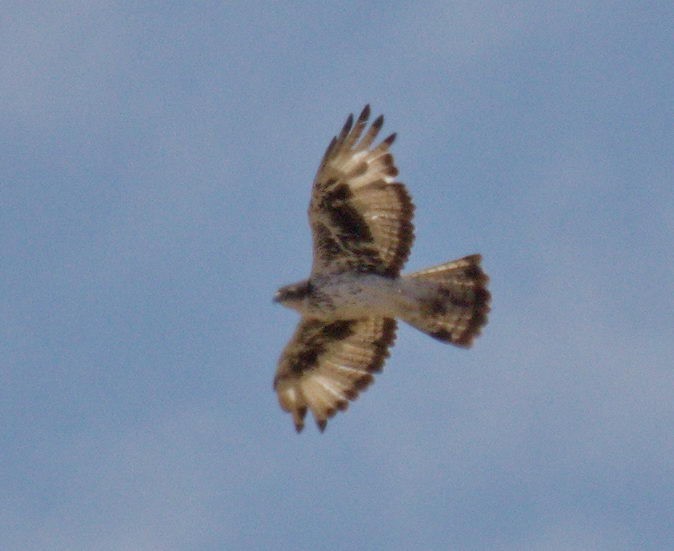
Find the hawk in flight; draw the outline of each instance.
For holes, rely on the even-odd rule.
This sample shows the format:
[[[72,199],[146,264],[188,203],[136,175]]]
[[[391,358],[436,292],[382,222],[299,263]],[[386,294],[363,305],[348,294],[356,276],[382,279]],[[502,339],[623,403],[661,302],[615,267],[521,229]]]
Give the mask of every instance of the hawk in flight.
[[[468,347],[486,323],[490,297],[487,287],[488,278],[480,267],[481,255],[473,255],[403,276],[400,271],[408,257],[414,236],[412,220],[414,207],[404,185],[394,180],[398,174],[390,148],[396,136],[392,134],[377,145],[373,144],[383,124],[383,116],[379,116],[368,128],[370,109],[367,105],[356,120],[350,115],[338,136],[333,138],[325,153],[314,181],[308,214],[313,237],[313,263],[309,279],[279,289],[273,300],[298,311],[302,317],[293,336],[280,357],[274,385],[282,409],[292,414],[296,430],[302,430],[307,409],[311,411],[320,430],[324,431],[328,419],[342,409],[373,381],[373,374],[380,371],[396,335],[396,317],[442,342]]]

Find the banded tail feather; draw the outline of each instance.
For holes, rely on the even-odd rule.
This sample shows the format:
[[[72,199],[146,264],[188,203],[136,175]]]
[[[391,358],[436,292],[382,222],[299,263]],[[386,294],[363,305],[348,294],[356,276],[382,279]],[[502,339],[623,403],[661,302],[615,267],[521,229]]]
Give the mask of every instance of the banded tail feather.
[[[481,256],[476,254],[465,257],[404,276],[407,279],[422,281],[431,288],[419,302],[418,310],[409,314],[404,320],[411,325],[438,340],[464,347],[469,347],[487,322],[487,315],[490,310],[491,295],[487,289],[488,277],[481,268]]]

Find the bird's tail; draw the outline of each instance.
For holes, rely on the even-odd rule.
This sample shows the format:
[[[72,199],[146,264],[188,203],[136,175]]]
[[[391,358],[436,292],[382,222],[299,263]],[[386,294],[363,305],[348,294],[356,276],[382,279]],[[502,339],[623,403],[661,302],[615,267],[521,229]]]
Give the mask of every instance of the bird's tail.
[[[488,277],[480,267],[481,255],[471,255],[463,258],[404,276],[406,280],[424,282],[419,287],[419,308],[404,317],[405,321],[421,331],[441,341],[464,347],[470,346],[474,338],[480,334],[481,329],[487,322],[487,315],[491,296],[487,289]]]

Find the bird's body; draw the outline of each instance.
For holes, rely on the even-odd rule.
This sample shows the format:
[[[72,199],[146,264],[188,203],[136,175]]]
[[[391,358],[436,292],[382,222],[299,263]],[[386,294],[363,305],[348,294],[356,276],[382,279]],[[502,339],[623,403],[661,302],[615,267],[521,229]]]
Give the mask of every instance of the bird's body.
[[[350,116],[340,134],[329,145],[314,182],[309,212],[314,241],[314,258],[310,279],[280,288],[274,299],[303,315],[295,334],[282,354],[274,383],[282,408],[292,413],[297,431],[302,429],[307,408],[311,410],[321,431],[335,411],[345,409],[373,379],[372,373],[380,370],[395,338],[396,319],[401,319],[438,340],[461,346],[469,346],[487,320],[490,296],[486,288],[488,279],[480,267],[481,256],[473,255],[404,276],[399,275],[413,242],[413,204],[403,184],[393,181],[398,172],[389,149],[396,135],[391,135],[375,147],[371,146],[383,123],[383,116],[376,119],[365,133],[369,110],[367,105],[354,125]]]
[[[400,317],[400,313],[414,301],[414,287],[401,278],[389,278],[374,274],[346,273],[327,276],[319,276],[298,284],[306,287],[307,293],[300,302],[288,305],[300,312],[305,317],[329,321],[339,319],[353,319],[369,316]]]
[[[304,317],[326,321],[354,319],[371,316],[377,316],[401,319],[413,325],[416,317],[429,315],[435,310],[443,310],[443,303],[447,303],[444,309],[450,308],[463,300],[457,295],[442,295],[443,286],[436,281],[421,278],[415,274],[394,278],[371,274],[345,272],[333,275],[320,276],[294,284],[288,287],[306,290],[299,300],[286,301],[287,306],[296,310]],[[456,261],[443,266],[447,272],[457,269]],[[467,257],[475,262],[480,260],[475,257]],[[283,296],[283,287],[278,296]],[[468,302],[472,304],[472,297]]]

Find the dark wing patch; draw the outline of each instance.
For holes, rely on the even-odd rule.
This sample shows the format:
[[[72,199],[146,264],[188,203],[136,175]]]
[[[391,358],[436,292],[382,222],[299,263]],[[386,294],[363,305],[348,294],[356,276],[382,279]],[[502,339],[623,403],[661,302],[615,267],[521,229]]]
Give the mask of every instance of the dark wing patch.
[[[354,125],[352,114],[347,120],[339,135],[332,140],[326,151],[314,182],[309,212],[314,241],[314,258],[312,272],[321,274],[348,271],[357,271],[397,277],[408,256],[414,236],[412,220],[414,207],[404,185],[394,180],[398,172],[389,149],[395,138],[394,133],[375,147],[370,148],[383,124],[383,117],[379,116],[365,132],[371,109],[366,105]]]
[[[339,237],[342,242],[350,238],[359,241],[373,242],[373,237],[370,231],[369,226],[362,214],[356,209],[352,201],[353,195],[348,185],[344,183],[339,183],[327,188],[321,200],[321,207],[328,214],[333,228],[339,228],[340,233]]]
[[[297,432],[302,430],[307,409],[311,410],[320,430],[324,430],[328,419],[348,407],[348,402],[357,398],[359,393],[373,382],[372,373],[380,371],[388,354],[388,349],[395,339],[396,321],[388,318],[374,318],[355,320],[342,320],[330,322],[304,318],[300,322],[294,335],[282,354],[274,381],[274,385],[281,407],[292,414]]]

